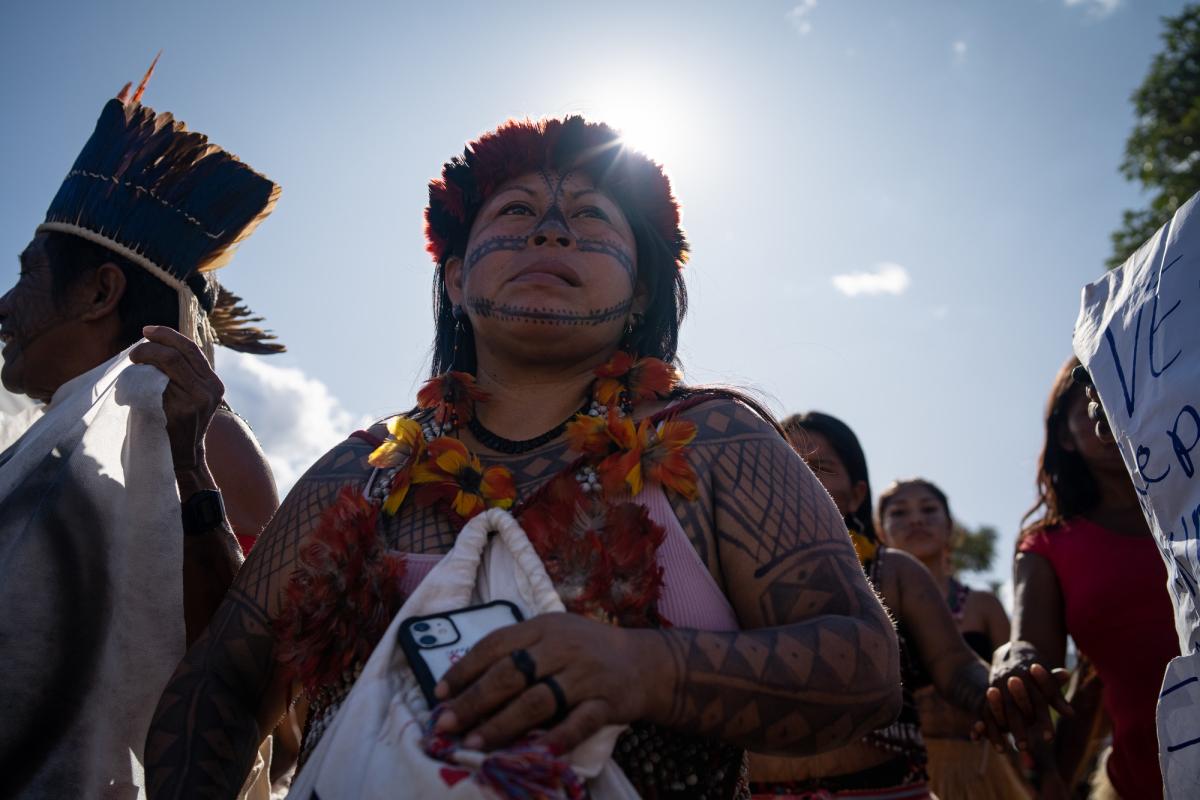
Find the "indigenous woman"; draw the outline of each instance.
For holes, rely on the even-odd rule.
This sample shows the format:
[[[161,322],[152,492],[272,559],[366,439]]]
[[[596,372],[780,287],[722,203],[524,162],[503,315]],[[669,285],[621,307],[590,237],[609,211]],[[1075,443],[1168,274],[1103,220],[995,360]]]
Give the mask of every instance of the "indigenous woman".
[[[1009,618],[995,595],[970,589],[956,579],[949,566],[955,530],[946,495],[936,485],[922,478],[895,482],[880,495],[878,514],[885,542],[921,561],[936,584],[938,594],[947,606],[964,641],[989,664],[995,647],[1009,639]],[[952,696],[931,685],[915,691],[921,725],[929,755],[929,773],[933,790],[942,798],[1023,798],[1029,796],[1009,759],[992,752],[985,741],[972,741],[971,733],[977,714],[953,702]]]
[[[840,420],[818,411],[790,417],[783,424],[792,442],[825,487],[845,520],[863,568],[895,619],[900,642],[903,706],[898,720],[830,753],[804,758],[788,758],[754,755],[751,764],[752,787],[756,796],[888,798],[931,798],[925,769],[926,753],[913,692],[924,687],[932,687],[954,699],[958,707],[973,720],[981,713],[988,684],[987,666],[962,640],[936,582],[914,556],[880,544],[871,518],[872,500],[865,456],[854,432]],[[977,793],[969,797],[1007,797],[1003,794]]]
[[[1058,372],[1045,413],[1045,437],[1037,475],[1038,501],[1025,518],[1030,521],[1019,536],[1014,567],[1014,620],[1011,641],[995,654],[992,684],[1006,690],[1008,678],[1063,665],[1068,635],[1090,661],[1103,685],[1102,706],[1112,725],[1112,745],[1092,781],[1092,798],[1156,798],[1162,796],[1155,717],[1158,690],[1167,662],[1179,653],[1163,562],[1139,506],[1138,499],[1110,430],[1091,421],[1084,387],[1071,376],[1079,362],[1072,358]],[[1036,729],[1049,729],[1041,697],[1028,697],[1019,689],[1004,692],[1005,711],[1018,728],[1037,719]],[[1044,792],[1056,788],[1066,796],[1070,765],[1059,775],[1052,771],[1043,777]]]
[[[668,181],[657,164],[623,147],[615,130],[573,117],[539,122],[511,122],[471,144],[432,182],[426,218],[430,252],[436,261],[433,378],[418,395],[416,409],[348,438],[309,470],[269,524],[204,640],[191,649],[165,692],[149,737],[148,773],[156,796],[237,792],[261,738],[281,716],[294,684],[311,701],[302,759],[312,750],[395,611],[472,517],[487,508],[510,508],[538,550],[570,613],[546,615],[493,632],[450,669],[436,689],[443,706],[433,733],[486,752],[521,740],[551,756],[567,751],[608,723],[632,723],[613,755],[640,793],[648,797],[733,797],[744,789],[743,748],[802,754],[838,747],[895,718],[900,700],[897,646],[890,622],[867,584],[834,504],[773,424],[730,394],[680,387],[673,365],[685,298],[682,271],[687,249]]]

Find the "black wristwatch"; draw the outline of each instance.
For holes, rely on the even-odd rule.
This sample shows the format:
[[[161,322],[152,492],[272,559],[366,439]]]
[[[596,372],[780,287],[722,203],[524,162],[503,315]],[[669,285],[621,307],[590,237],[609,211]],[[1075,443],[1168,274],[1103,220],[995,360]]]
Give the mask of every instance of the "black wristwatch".
[[[181,505],[183,533],[187,536],[194,536],[203,534],[221,525],[225,518],[225,511],[220,490],[199,490],[193,494]]]

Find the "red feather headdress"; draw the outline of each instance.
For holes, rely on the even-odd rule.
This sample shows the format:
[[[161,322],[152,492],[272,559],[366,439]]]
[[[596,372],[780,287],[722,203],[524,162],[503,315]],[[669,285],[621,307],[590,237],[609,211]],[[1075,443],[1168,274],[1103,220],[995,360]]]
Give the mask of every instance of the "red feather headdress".
[[[429,204],[425,212],[427,249],[441,265],[450,255],[463,255],[472,223],[482,204],[503,183],[522,174],[542,169],[558,171],[583,171],[630,215],[640,216],[671,250],[677,268],[687,261],[688,245],[680,224],[680,211],[668,178],[659,164],[622,143],[619,132],[605,124],[588,122],[576,115],[560,119],[510,121],[465,146],[463,153],[445,164],[441,176],[429,183]]]

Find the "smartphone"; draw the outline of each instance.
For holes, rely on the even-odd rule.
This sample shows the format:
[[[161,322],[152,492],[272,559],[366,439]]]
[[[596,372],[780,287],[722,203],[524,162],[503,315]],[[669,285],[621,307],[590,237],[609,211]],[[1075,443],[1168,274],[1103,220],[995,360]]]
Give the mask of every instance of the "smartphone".
[[[442,613],[408,618],[401,623],[398,634],[399,642],[431,709],[438,702],[434,695],[434,688],[443,675],[479,641],[493,630],[523,621],[523,616],[517,607],[509,601],[497,600],[487,603]]]

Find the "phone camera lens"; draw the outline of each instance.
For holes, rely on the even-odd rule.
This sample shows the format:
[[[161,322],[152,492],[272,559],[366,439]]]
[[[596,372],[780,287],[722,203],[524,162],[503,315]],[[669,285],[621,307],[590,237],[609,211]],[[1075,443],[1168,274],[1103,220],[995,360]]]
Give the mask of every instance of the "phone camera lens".
[[[420,622],[413,625],[413,629],[418,632],[424,632],[429,631],[431,626],[425,622]]]
[[[418,640],[420,644],[427,646],[433,645],[437,643],[437,639],[435,636],[427,635],[425,636],[421,636]]]

